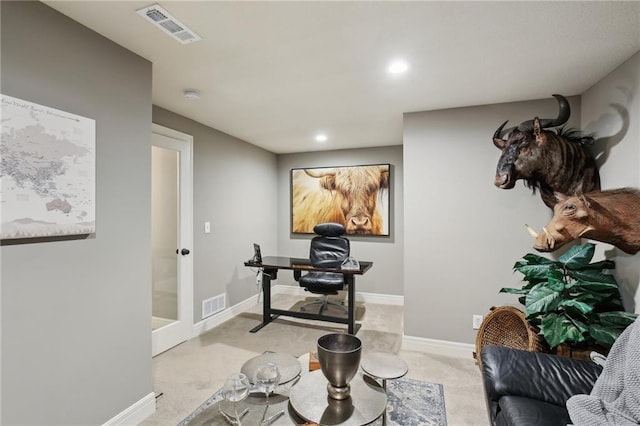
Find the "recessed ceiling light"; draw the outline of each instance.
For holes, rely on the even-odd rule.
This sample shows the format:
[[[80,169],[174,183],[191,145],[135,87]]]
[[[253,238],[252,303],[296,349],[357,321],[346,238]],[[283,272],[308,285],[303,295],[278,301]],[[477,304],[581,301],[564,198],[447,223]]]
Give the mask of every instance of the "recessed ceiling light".
[[[391,62],[387,68],[387,71],[392,74],[398,74],[403,73],[407,71],[409,66],[407,62],[402,60],[396,60],[392,62]]]
[[[201,95],[199,91],[194,89],[187,89],[183,90],[183,95],[188,99],[194,100],[196,99],[200,99]]]
[[[327,135],[323,134],[318,134],[315,136],[315,140],[318,142],[323,142],[327,141],[328,138]]]

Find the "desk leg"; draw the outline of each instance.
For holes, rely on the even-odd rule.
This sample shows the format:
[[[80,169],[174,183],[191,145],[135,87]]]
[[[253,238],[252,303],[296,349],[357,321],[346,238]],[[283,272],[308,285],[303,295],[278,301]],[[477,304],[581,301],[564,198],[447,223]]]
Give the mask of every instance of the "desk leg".
[[[263,314],[263,321],[258,325],[250,330],[251,333],[255,333],[261,329],[278,316],[271,316],[271,278],[276,279],[277,270],[264,270],[262,278]]]
[[[387,405],[385,405],[385,409],[382,415],[382,426],[386,426],[387,424],[387,408],[388,402],[387,400]],[[384,390],[386,395],[388,396],[387,388],[386,383],[386,379],[382,379],[382,386]]]
[[[355,323],[356,302],[355,299],[355,276],[351,274],[345,276],[345,280],[348,286],[348,333],[354,335],[356,334],[359,329],[361,325]]]

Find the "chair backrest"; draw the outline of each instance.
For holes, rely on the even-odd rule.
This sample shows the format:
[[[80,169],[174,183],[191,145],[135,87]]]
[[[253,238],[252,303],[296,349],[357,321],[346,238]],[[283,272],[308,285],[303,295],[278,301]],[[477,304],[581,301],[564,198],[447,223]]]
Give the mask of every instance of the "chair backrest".
[[[350,256],[350,243],[348,239],[342,236],[345,232],[344,226],[337,223],[323,223],[315,226],[313,231],[319,235],[312,239],[310,247],[310,260],[313,266],[323,268],[339,268],[344,260]]]

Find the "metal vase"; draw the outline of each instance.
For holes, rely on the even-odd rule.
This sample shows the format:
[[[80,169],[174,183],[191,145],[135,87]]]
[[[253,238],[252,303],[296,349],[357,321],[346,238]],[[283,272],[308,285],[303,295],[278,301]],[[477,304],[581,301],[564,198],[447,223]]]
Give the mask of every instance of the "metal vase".
[[[358,371],[361,357],[362,343],[360,339],[350,334],[336,333],[325,335],[319,338],[317,342],[318,358],[321,370],[328,381],[327,388],[329,397],[338,400],[343,400],[349,398],[350,394],[350,382]]]

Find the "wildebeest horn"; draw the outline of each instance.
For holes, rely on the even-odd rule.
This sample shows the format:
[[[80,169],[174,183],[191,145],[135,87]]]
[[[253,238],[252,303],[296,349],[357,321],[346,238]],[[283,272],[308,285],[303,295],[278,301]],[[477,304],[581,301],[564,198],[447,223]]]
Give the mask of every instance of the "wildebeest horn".
[[[493,136],[493,139],[494,145],[500,149],[504,149],[505,143],[503,139],[502,138],[504,134],[507,134],[516,128],[514,127],[509,128],[503,132],[504,127],[508,121],[508,120],[498,127]]]
[[[551,95],[556,98],[558,102],[559,108],[559,113],[556,119],[539,119],[540,124],[541,128],[547,128],[556,127],[562,125],[567,122],[570,116],[570,106],[568,100],[564,96],[557,94]],[[518,127],[519,130],[524,132],[533,130],[533,124],[534,120],[529,120],[521,123]]]

